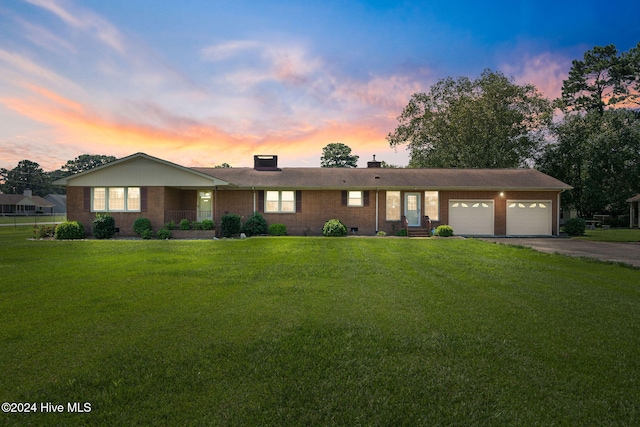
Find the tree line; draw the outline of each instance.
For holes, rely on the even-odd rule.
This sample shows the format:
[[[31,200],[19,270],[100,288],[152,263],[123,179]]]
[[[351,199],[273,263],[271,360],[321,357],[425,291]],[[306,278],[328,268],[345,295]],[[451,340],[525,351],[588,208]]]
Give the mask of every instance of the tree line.
[[[33,194],[39,196],[43,197],[49,194],[65,194],[66,190],[64,187],[54,186],[52,182],[70,175],[88,170],[114,161],[117,157],[104,155],[95,155],[83,154],[72,160],[68,160],[60,169],[46,173],[38,163],[28,160],[21,160],[16,167],[10,170],[3,168],[0,169],[0,192],[7,194],[23,194],[25,189],[31,189]]]

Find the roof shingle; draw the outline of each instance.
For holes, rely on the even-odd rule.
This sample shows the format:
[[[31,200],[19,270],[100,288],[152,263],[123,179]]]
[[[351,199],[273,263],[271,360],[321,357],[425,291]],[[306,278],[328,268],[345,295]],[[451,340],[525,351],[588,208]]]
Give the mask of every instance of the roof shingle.
[[[382,188],[390,189],[429,188],[435,190],[491,189],[518,190],[567,190],[573,187],[534,169],[428,169],[394,168],[284,168],[279,171],[258,171],[252,168],[213,168],[193,167],[194,170],[229,182],[233,185],[244,188],[263,188],[332,189],[355,188],[369,189]]]

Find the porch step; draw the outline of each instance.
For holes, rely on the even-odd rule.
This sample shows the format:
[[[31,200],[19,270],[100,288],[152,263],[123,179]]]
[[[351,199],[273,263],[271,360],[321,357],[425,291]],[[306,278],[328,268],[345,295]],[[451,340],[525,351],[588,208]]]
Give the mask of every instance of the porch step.
[[[430,230],[427,228],[408,228],[408,237],[429,237],[430,235]]]

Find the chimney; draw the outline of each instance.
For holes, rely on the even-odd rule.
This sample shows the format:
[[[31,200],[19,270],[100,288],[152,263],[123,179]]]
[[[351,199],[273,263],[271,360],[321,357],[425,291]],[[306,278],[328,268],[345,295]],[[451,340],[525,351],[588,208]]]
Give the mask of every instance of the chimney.
[[[25,189],[24,190],[23,195],[26,197],[31,197],[33,196],[32,191],[32,190],[27,188]]]
[[[278,155],[254,155],[254,169],[258,171],[278,171],[280,170],[277,165]]]
[[[375,153],[373,156],[373,160],[368,162],[367,164],[367,168],[381,168],[381,163],[380,161],[376,161],[375,157]]]

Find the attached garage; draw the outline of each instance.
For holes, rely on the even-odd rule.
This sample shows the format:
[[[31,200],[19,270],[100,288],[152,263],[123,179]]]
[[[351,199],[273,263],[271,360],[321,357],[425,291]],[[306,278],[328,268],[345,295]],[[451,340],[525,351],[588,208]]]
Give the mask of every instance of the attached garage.
[[[449,223],[456,235],[494,235],[494,200],[449,200]]]
[[[530,200],[507,200],[506,229],[507,235],[533,236],[552,235],[552,205],[551,201]]]

